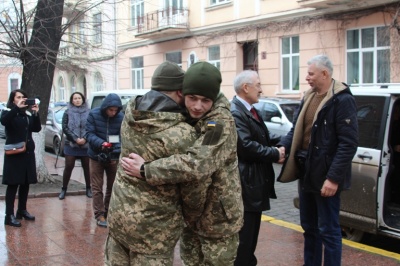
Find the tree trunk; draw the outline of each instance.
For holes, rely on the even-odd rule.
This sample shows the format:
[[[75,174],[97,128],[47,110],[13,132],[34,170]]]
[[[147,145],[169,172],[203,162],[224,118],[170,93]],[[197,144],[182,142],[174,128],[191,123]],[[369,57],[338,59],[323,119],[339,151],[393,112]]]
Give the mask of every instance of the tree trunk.
[[[27,92],[30,97],[36,97],[41,99],[39,114],[41,119],[42,129],[35,141],[36,147],[36,154],[38,177],[41,182],[53,180],[46,167],[44,160],[44,130],[46,126],[46,121],[52,86],[55,67],[62,34],[62,30],[61,26],[63,10],[64,0],[38,0],[36,12],[32,30],[32,34],[28,44],[21,52],[21,59],[23,66],[22,80],[21,89]]]
[[[45,163],[44,157],[45,159],[44,141],[45,135],[44,133],[45,131],[43,127],[42,130],[38,133],[33,133],[32,136],[35,143],[36,148],[35,149],[36,162],[37,174],[38,181],[39,183],[48,182],[54,183],[55,181],[54,179],[49,172]]]

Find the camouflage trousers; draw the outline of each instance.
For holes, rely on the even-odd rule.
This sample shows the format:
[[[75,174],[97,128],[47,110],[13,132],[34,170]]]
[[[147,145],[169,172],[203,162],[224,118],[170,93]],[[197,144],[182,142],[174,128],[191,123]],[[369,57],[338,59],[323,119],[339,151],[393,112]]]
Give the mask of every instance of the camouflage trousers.
[[[105,263],[104,264],[108,266],[134,266],[138,265],[143,266],[173,266],[173,253],[157,255],[153,255],[138,253],[136,253],[130,250],[115,239],[111,236],[109,234],[106,240],[104,256]]]
[[[180,256],[185,266],[227,266],[234,265],[235,260],[239,243],[239,239],[238,232],[230,236],[222,238],[206,238],[198,235],[188,227],[185,227],[180,238]]]

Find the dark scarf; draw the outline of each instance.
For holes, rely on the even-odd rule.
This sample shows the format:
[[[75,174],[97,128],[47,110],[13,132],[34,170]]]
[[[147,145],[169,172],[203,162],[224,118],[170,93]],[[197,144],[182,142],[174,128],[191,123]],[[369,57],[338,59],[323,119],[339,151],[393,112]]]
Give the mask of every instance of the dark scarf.
[[[90,111],[91,110],[87,108],[86,102],[80,106],[76,106],[72,104],[68,104],[68,127],[78,138],[82,138],[84,137],[86,133],[86,129],[85,128],[88,115]]]

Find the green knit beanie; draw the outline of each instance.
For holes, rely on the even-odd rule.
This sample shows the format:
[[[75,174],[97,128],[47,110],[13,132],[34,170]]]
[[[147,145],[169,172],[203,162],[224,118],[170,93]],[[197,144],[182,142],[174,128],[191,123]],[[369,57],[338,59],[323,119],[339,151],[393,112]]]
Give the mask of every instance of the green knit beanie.
[[[213,65],[207,62],[197,62],[189,67],[185,74],[183,82],[183,89],[182,91],[183,95],[198,95],[206,97],[211,99],[214,103],[220,91],[220,86],[222,79],[220,71]]]
[[[152,77],[152,84],[151,89],[159,91],[173,91],[182,90],[182,87],[184,75],[185,72],[176,63],[165,61],[156,68]]]

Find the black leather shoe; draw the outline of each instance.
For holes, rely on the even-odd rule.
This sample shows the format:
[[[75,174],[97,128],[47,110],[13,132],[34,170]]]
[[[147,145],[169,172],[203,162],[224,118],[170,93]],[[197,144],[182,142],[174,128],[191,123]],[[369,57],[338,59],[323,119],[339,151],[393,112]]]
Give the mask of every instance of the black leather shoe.
[[[21,223],[18,221],[14,215],[6,215],[5,218],[4,224],[7,225],[9,225],[15,227],[21,227]]]
[[[92,192],[91,187],[87,187],[86,190],[86,195],[88,198],[92,198]]]
[[[59,197],[60,200],[63,200],[65,197],[67,189],[65,188],[66,189],[62,188],[61,192],[58,197]]]
[[[16,218],[19,219],[25,218],[23,219],[28,220],[34,221],[35,220],[35,216],[31,215],[27,210],[17,210]]]

